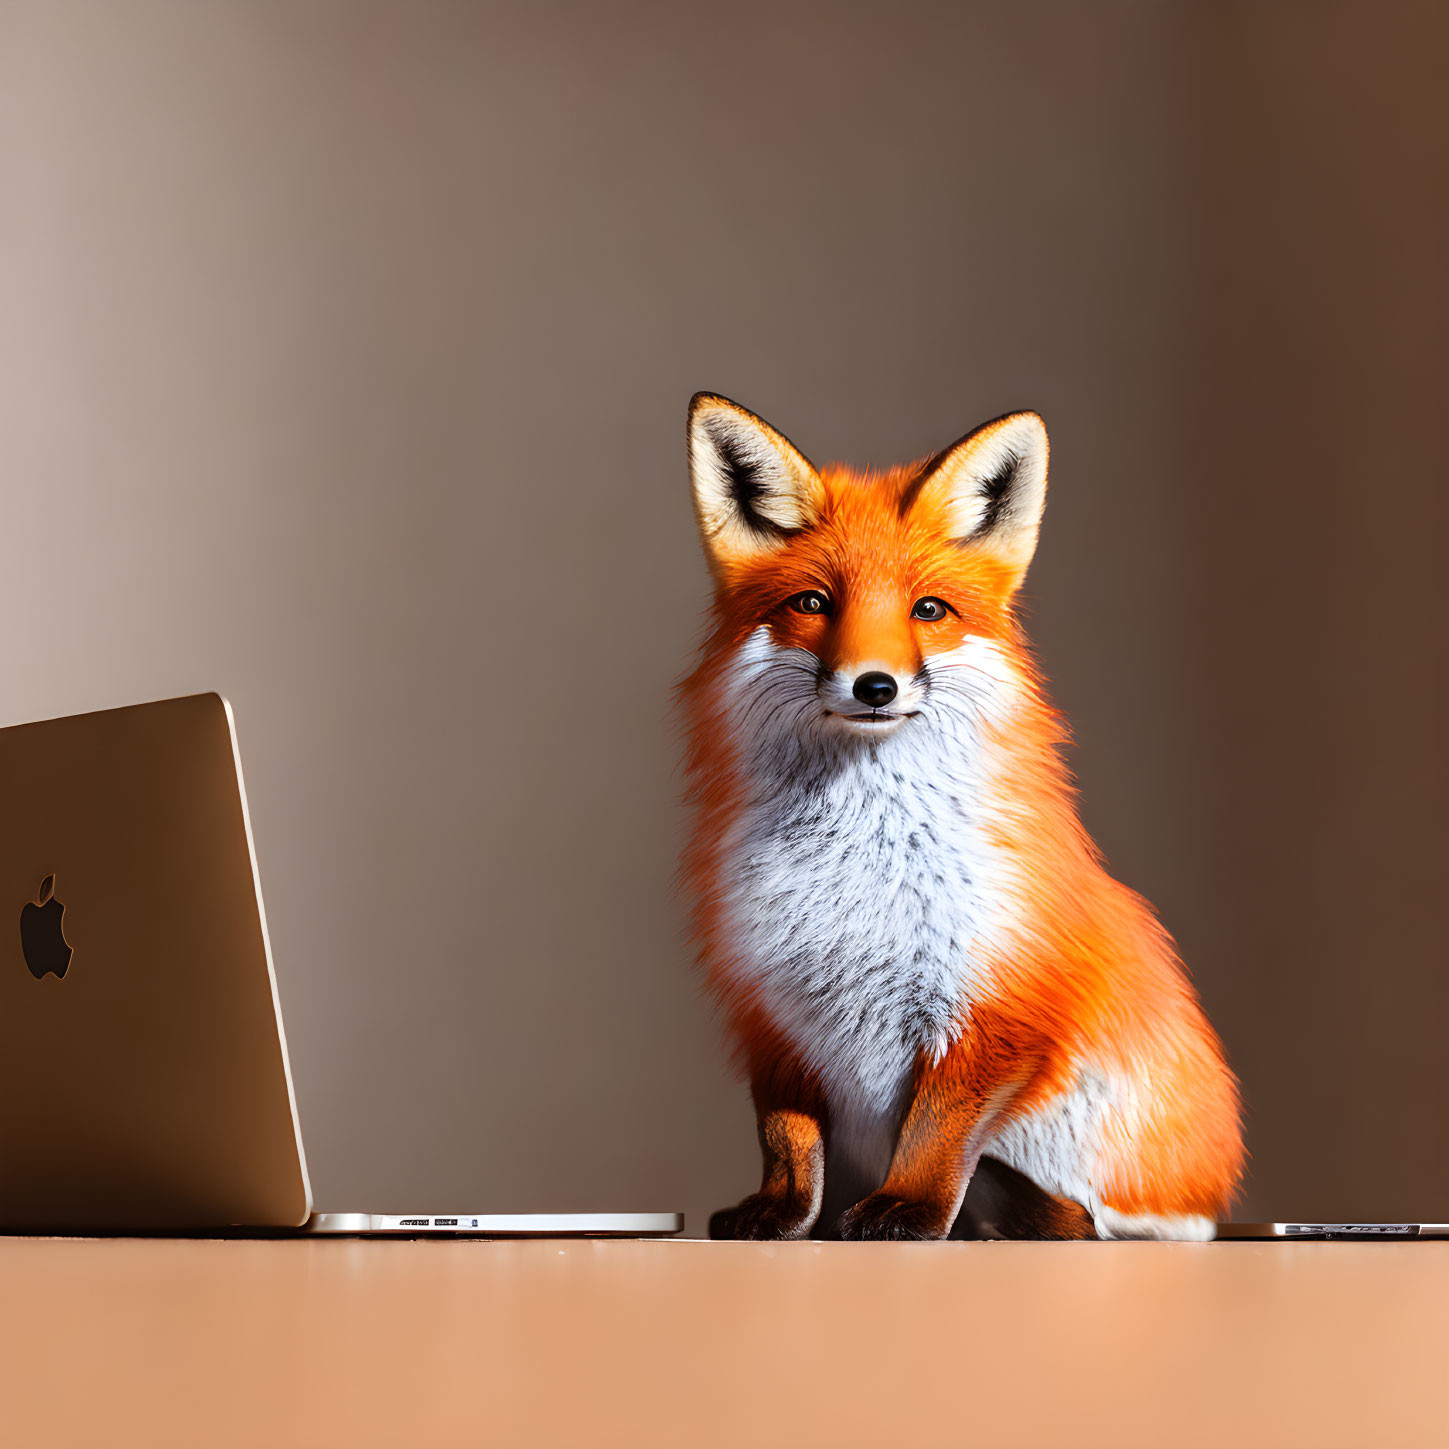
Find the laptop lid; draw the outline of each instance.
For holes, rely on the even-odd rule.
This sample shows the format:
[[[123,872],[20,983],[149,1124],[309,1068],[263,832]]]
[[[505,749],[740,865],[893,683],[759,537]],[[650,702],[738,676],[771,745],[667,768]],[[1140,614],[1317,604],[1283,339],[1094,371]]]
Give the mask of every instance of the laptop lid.
[[[219,695],[206,694],[0,729],[0,1230],[168,1229],[296,1226],[308,1219],[310,1199],[230,706]]]

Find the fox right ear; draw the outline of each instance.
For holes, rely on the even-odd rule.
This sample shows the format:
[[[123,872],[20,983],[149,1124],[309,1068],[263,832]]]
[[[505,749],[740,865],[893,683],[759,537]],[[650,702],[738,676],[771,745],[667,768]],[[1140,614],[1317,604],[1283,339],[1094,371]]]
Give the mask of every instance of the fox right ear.
[[[695,511],[703,545],[713,571],[750,561],[784,547],[791,534],[810,526],[819,518],[824,494],[816,469],[790,441],[748,410],[721,396],[698,392],[691,401],[688,422],[688,441]]]
[[[972,547],[996,558],[1007,570],[1013,589],[1020,584],[1034,552],[1046,494],[1049,448],[1046,428],[1038,413],[1021,410],[983,425],[931,460],[903,496],[904,507],[935,506],[949,535],[960,545]]]

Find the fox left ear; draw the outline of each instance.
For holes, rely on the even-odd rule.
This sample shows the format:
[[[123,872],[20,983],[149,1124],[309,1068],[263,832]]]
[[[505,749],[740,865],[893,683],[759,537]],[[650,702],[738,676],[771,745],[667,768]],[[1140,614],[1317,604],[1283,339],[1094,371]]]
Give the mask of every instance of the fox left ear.
[[[717,577],[723,568],[748,562],[787,546],[792,535],[818,521],[823,502],[821,482],[814,466],[788,439],[746,408],[716,394],[697,393],[691,401],[688,420],[688,443],[696,516],[704,548]]]
[[[947,529],[959,544],[989,552],[1015,573],[1018,584],[1034,553],[1045,500],[1049,447],[1045,424],[1036,412],[1024,411],[1003,416],[976,429],[931,460],[904,497],[903,507],[930,506],[943,511]]]

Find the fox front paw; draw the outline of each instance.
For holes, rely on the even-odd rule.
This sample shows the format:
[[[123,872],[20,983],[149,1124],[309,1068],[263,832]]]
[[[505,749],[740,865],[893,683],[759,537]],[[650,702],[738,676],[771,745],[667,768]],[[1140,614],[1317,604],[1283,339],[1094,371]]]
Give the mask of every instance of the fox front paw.
[[[803,1209],[785,1200],[757,1193],[746,1197],[739,1205],[713,1213],[709,1221],[709,1237],[715,1240],[777,1241],[805,1238],[813,1225],[808,1209]]]
[[[883,1193],[876,1193],[867,1197],[846,1212],[839,1221],[839,1232],[842,1239],[860,1241],[908,1241],[931,1240],[945,1237],[951,1224],[942,1221],[940,1211],[934,1204],[897,1198]]]

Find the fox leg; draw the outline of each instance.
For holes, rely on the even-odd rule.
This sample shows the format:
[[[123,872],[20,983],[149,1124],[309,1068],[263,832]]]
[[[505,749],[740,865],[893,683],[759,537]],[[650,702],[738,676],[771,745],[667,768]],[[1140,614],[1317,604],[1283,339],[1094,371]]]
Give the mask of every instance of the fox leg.
[[[988,1155],[981,1158],[971,1180],[960,1211],[960,1220],[976,1238],[1072,1240],[1095,1239],[1097,1235],[1092,1214],[1078,1202],[1047,1192],[1027,1176]]]
[[[1018,1083],[997,1081],[993,1086],[964,1071],[950,1052],[939,1065],[923,1070],[903,1123],[888,1174],[882,1186],[846,1212],[838,1223],[841,1238],[858,1240],[943,1239],[951,1229],[995,1119],[1017,1093]]]
[[[759,1139],[763,1158],[762,1187],[734,1207],[713,1213],[708,1224],[711,1239],[783,1240],[807,1237],[819,1216],[824,1190],[824,1163],[823,1108],[818,1093],[799,1075],[774,1062],[758,1064],[752,1075],[751,1090],[756,1109]]]

